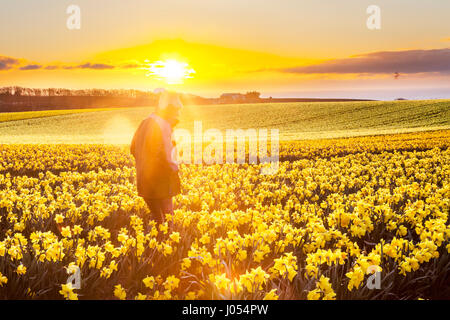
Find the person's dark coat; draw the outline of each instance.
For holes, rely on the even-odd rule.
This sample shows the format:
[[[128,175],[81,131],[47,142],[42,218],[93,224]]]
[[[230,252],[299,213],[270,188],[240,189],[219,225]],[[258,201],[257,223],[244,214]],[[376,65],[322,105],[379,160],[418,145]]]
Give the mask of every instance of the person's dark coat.
[[[164,199],[172,197],[180,193],[180,183],[177,166],[170,162],[167,156],[167,147],[164,143],[162,134],[163,132],[154,117],[150,116],[142,121],[133,138],[130,150],[136,161],[136,175],[138,195],[146,199]]]

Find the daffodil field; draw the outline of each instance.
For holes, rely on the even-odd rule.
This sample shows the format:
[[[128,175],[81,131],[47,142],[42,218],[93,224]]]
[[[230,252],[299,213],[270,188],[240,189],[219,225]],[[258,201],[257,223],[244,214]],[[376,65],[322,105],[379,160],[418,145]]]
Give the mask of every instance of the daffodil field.
[[[136,194],[134,161],[127,146],[99,145],[0,145],[0,299],[437,299],[450,297],[450,228],[449,224],[450,188],[450,130],[355,138],[284,142],[280,146],[280,166],[275,175],[259,175],[261,165],[244,164],[202,165],[181,165],[182,194],[174,198],[175,214],[167,215],[165,224],[155,226],[143,199]],[[373,272],[380,272],[380,288],[369,288],[366,283]],[[79,269],[80,289],[75,288],[66,280]]]

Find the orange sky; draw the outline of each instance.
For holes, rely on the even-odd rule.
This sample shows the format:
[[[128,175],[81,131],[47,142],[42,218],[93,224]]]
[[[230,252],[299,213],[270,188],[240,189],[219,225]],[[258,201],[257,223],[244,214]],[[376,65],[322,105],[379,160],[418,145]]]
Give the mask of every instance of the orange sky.
[[[226,91],[259,90],[265,95],[287,96],[328,92],[330,96],[337,92],[399,90],[437,89],[441,95],[450,93],[449,65],[450,29],[445,12],[449,12],[450,4],[416,0],[380,1],[382,24],[381,30],[369,30],[366,25],[368,1],[349,0],[344,7],[335,1],[239,1],[215,2],[201,0],[188,2],[178,0],[150,1],[76,0],[81,10],[81,30],[67,30],[65,8],[74,1],[46,0],[19,0],[3,3],[0,12],[0,30],[7,31],[0,33],[0,86],[18,85],[33,87],[102,88],[133,88],[151,90],[157,87],[167,87],[185,92],[214,96]],[[146,65],[166,59],[174,59],[188,64],[196,72],[181,84],[168,84],[163,80],[147,75]],[[395,79],[394,72],[399,72],[400,76]]]

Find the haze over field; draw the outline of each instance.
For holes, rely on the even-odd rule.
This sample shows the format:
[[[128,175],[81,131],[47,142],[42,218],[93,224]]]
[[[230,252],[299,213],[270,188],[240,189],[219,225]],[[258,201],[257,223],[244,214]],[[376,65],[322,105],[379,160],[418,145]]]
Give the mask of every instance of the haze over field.
[[[193,134],[194,121],[201,121],[203,131],[212,128],[218,129],[225,135],[225,129],[258,129],[262,128],[279,129],[280,140],[294,140],[345,137],[442,129],[450,129],[450,100],[425,100],[423,101],[367,102],[297,103],[275,103],[199,106],[187,106],[183,109],[181,121],[177,128],[187,129]],[[95,143],[128,144],[141,120],[152,112],[153,108],[139,107],[96,111],[84,110],[66,110],[60,115],[54,111],[35,112],[32,116],[39,118],[29,118],[29,112],[23,112],[22,121],[17,113],[14,121],[0,122],[0,143]]]

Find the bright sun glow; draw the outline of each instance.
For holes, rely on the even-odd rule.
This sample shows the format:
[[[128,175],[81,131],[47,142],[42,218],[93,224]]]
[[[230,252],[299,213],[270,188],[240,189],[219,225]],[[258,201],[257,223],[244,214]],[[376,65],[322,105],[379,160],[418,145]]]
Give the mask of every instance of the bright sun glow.
[[[156,76],[158,79],[166,81],[169,84],[178,84],[183,82],[183,79],[192,78],[192,74],[195,73],[195,70],[189,67],[187,63],[174,60],[165,60],[163,61],[157,61],[153,63],[149,63],[146,69],[149,71],[148,76]]]

